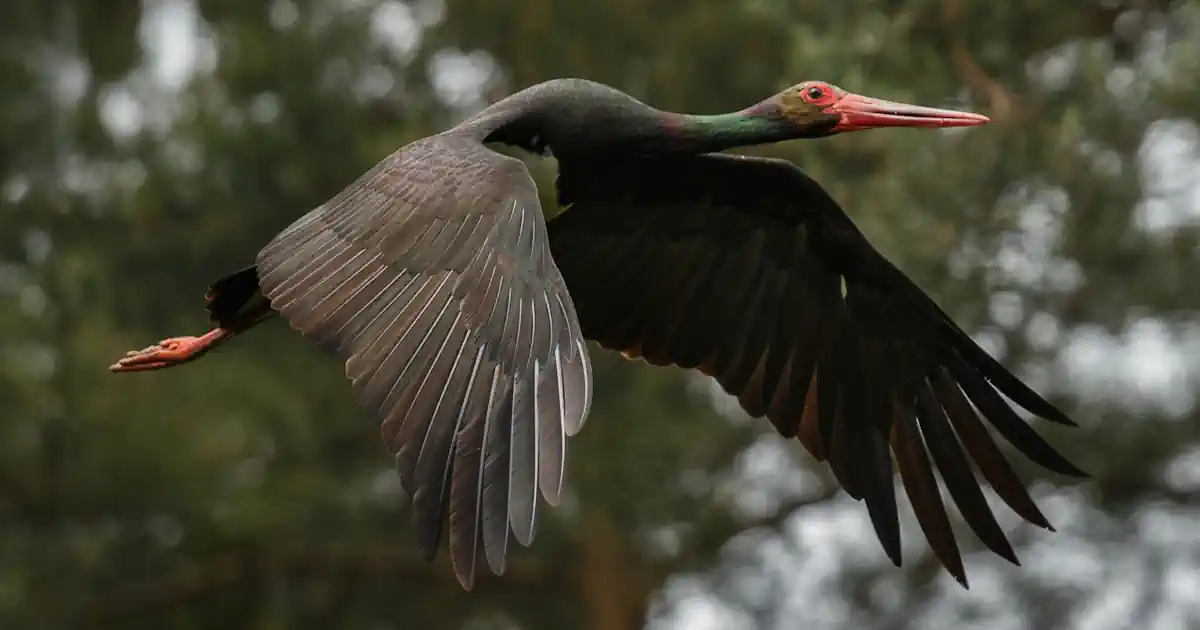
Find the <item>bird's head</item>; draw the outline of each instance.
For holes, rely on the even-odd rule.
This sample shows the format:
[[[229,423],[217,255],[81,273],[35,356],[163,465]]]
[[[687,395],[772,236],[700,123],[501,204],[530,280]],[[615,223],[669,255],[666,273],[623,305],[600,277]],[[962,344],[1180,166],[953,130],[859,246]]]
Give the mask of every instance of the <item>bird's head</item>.
[[[855,94],[823,81],[808,81],[788,88],[763,103],[774,117],[782,120],[798,135],[808,137],[825,136],[844,132],[887,127],[912,127],[931,128],[971,126],[987,123],[990,119],[979,114],[927,107],[883,100]]]

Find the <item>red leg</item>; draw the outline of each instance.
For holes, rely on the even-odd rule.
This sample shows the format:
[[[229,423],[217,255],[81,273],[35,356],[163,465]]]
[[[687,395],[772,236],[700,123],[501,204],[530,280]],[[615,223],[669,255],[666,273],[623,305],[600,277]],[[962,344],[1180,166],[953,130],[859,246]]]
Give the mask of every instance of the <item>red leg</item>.
[[[111,372],[130,372],[162,369],[184,364],[198,358],[232,336],[232,332],[223,328],[216,328],[198,337],[189,336],[169,338],[141,350],[128,352],[123,358],[109,367]]]

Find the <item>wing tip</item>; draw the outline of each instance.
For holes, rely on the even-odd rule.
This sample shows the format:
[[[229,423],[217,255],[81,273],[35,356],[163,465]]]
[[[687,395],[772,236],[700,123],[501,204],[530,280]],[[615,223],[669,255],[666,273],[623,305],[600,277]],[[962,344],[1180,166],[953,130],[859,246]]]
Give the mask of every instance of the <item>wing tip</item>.
[[[955,581],[965,590],[970,590],[969,580],[964,568],[960,567],[958,571],[950,571],[951,574]]]
[[[551,507],[557,507],[561,504],[565,482],[561,480],[553,484],[541,486],[541,495],[544,501]]]
[[[1079,424],[1057,408],[1051,407],[1053,413],[1048,412],[1039,416],[1050,422],[1064,426],[1075,428],[1079,428]]]
[[[417,533],[420,540],[418,544],[419,552],[423,561],[427,563],[432,563],[437,559],[438,553],[438,545],[435,541],[432,545],[421,533]]]
[[[893,565],[895,567],[899,568],[903,565],[902,553],[899,542],[899,538],[897,537],[894,543],[894,548],[890,542],[883,545],[885,553]]]
[[[535,514],[531,519],[525,519],[529,521],[518,524],[509,522],[515,540],[523,547],[530,547],[536,537],[537,529],[537,519]]]
[[[464,592],[469,593],[473,591],[475,583],[475,576],[472,574],[465,574],[456,572],[456,578]]]
[[[1091,475],[1072,462],[1056,450],[1051,447],[1039,461],[1030,456],[1030,459],[1035,459],[1035,463],[1052,472],[1068,477],[1079,479],[1090,479]],[[1018,445],[1018,450],[1023,451],[1027,458],[1031,455]]]
[[[494,575],[499,577],[505,574],[507,567],[507,551],[506,546],[507,540],[503,546],[492,545],[487,545],[485,551],[486,560],[489,568]],[[504,535],[507,539],[507,530]]]
[[[1073,463],[1069,461],[1064,460],[1067,465],[1066,470],[1055,471],[1066,476],[1081,479],[1090,479],[1093,475],[1083,470]]]

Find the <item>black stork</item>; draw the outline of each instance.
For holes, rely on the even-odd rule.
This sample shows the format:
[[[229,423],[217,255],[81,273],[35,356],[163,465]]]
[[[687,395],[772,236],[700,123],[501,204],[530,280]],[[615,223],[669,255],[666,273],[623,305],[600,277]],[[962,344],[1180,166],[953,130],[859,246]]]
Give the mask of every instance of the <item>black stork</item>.
[[[782,436],[797,437],[814,458],[827,462],[846,493],[863,502],[887,556],[900,566],[900,535],[893,481],[895,465],[931,549],[950,573],[966,587],[965,569],[934,475],[935,466],[965,521],[989,549],[1016,564],[1018,559],[984,498],[969,461],[1003,501],[1028,522],[1053,530],[985,428],[981,417],[1028,459],[1061,475],[1086,476],[1032,430],[1001,395],[1050,422],[1073,422],[980,348],[933,300],[877,251],[824,189],[791,162],[721,153],[726,149],[884,127],[952,127],[984,124],[983,115],[909,105],[860,96],[821,81],[802,82],[741,111],[718,115],[689,115],[658,110],[610,86],[563,78],[526,88],[452,128],[398,149],[332,199],[284,229],[257,254],[256,264],[215,282],[206,307],[216,328],[200,336],[171,338],[127,355],[109,369],[120,372],[160,369],[191,361],[278,312],[297,331],[338,353],[361,403],[375,416],[413,506],[418,543],[426,560],[435,558],[447,517],[450,559],[460,582],[469,591],[484,561],[499,576],[505,568],[510,532],[524,546],[533,540],[540,494],[552,506],[562,497],[567,437],[581,431],[592,400],[592,379],[586,339],[657,366],[674,365],[711,375],[752,417],[766,416]],[[558,158],[557,197],[565,212],[545,222],[535,184],[523,162],[489,149],[499,143]]]

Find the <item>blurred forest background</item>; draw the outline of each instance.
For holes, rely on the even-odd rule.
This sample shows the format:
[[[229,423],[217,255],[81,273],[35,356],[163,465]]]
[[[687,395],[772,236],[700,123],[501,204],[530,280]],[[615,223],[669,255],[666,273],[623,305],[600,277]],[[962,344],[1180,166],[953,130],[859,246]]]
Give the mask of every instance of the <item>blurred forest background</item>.
[[[0,5],[0,618],[2,629],[387,629],[654,630],[1169,629],[1200,627],[1200,0],[384,0],[4,0]],[[1059,533],[1042,532],[999,511],[1025,565],[1018,569],[977,550],[969,556],[970,592],[938,569],[909,514],[903,570],[891,567],[871,533],[865,509],[834,490],[828,473],[761,422],[749,422],[703,378],[631,363],[594,348],[598,395],[590,422],[572,444],[567,504],[547,513],[534,547],[516,552],[507,575],[462,593],[443,554],[433,566],[419,560],[404,501],[375,427],[353,402],[339,363],[276,322],[189,367],[138,376],[114,377],[104,368],[127,349],[206,328],[202,299],[209,282],[245,264],[278,229],[331,196],[391,151],[528,84],[563,75],[605,81],[663,108],[702,113],[740,109],[791,83],[820,78],[872,96],[982,111],[994,124],[963,132],[878,131],[764,149],[796,160],[829,188],[876,243],[992,351],[1081,421],[1081,431],[1038,429],[1095,476],[1079,484],[1023,470]],[[539,163],[536,177],[549,184],[553,163]]]

